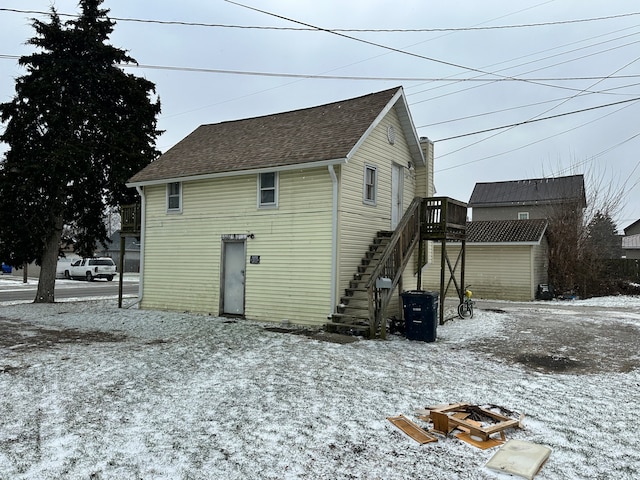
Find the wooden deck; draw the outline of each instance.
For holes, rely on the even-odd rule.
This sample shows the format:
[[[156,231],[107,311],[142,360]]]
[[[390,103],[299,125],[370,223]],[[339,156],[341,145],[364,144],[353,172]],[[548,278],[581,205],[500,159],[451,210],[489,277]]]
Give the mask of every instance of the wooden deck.
[[[430,197],[422,199],[420,215],[420,226],[421,240],[446,240],[453,241],[466,239],[467,204],[463,202],[446,197]]]
[[[121,235],[126,236],[126,235],[133,236],[140,236],[141,232],[141,204],[133,204],[131,205],[123,205],[120,207],[121,221]]]

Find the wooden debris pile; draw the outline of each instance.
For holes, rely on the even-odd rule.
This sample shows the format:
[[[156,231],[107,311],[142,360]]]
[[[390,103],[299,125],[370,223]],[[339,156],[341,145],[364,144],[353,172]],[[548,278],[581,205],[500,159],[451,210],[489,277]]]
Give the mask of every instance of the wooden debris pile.
[[[523,416],[499,406],[493,405],[486,405],[482,406],[465,403],[456,403],[429,407],[418,412],[418,419],[428,423],[427,429],[421,427],[404,416],[391,417],[387,419],[412,438],[422,444],[439,440],[434,434],[438,434],[446,436],[452,433],[459,439],[477,447],[484,449],[503,444],[506,439],[504,431],[510,428],[523,428],[522,423]]]
[[[485,466],[494,471],[522,477],[528,480],[532,480],[550,456],[551,448],[520,440],[506,440],[505,431],[510,428],[523,428],[522,421],[525,416],[495,405],[473,405],[466,403],[457,403],[429,407],[418,411],[418,419],[428,423],[427,429],[423,428],[403,415],[388,418],[388,420],[420,444],[438,442],[437,434],[447,436],[455,431],[455,437],[476,447],[484,449],[501,446]]]

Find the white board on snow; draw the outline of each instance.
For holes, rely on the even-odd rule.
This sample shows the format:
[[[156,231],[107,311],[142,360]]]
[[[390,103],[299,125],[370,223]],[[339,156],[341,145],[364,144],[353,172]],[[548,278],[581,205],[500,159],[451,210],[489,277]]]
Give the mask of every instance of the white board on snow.
[[[541,445],[519,440],[510,440],[502,446],[487,463],[486,467],[493,470],[518,476],[523,477],[529,480],[533,479],[549,456],[551,452],[551,448]]]

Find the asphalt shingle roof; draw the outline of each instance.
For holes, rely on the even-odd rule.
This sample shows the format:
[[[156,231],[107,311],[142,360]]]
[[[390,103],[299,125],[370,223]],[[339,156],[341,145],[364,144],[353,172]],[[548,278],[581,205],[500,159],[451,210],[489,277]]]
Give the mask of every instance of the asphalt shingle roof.
[[[467,222],[467,242],[472,243],[524,243],[539,242],[546,230],[548,222],[544,219],[533,219],[529,220],[492,220]]]
[[[345,158],[378,116],[402,87],[391,89],[355,98],[299,110],[258,117],[212,124],[202,125],[169,150],[130,179],[128,183],[135,183],[264,168],[277,167]]]
[[[583,174],[563,177],[531,179],[498,182],[476,183],[468,204],[469,207],[511,206],[520,205],[555,204],[578,200],[584,207],[586,204]]]

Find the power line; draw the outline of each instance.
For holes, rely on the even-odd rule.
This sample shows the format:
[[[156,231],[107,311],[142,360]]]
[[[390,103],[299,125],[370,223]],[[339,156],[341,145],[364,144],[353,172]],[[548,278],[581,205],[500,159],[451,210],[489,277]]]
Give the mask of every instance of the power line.
[[[354,28],[335,28],[327,29],[335,32],[376,33],[408,33],[443,32],[478,31],[487,30],[533,28],[601,21],[636,16],[640,15],[640,12],[630,12],[628,13],[598,17],[558,21],[523,24],[488,26],[462,27],[411,28],[358,29]],[[214,28],[247,29],[285,31],[320,31],[314,27],[288,27],[268,26],[224,24],[182,21],[173,21],[109,16],[109,19],[116,21],[167,25],[190,26]],[[6,8],[0,8],[0,11],[33,15],[49,15],[51,12],[32,10],[26,10]],[[57,13],[59,16],[77,18],[78,14]]]
[[[313,25],[277,14],[246,5],[230,0],[223,1],[254,11],[270,16],[302,25],[337,36],[397,53],[457,68],[500,78],[515,78],[513,77],[499,74],[438,59],[399,49],[375,42],[370,41]],[[584,92],[584,90],[525,80],[519,80],[526,83],[554,88],[570,90],[580,92]]]
[[[390,77],[368,76],[347,76],[294,73],[250,71],[206,68],[198,67],[186,67],[127,63],[116,65],[123,68],[133,68],[201,73],[207,73],[254,76],[293,78],[302,78],[322,80],[387,81],[410,82],[418,81],[441,82],[451,82],[451,78],[445,77]],[[640,74],[632,74],[628,75],[604,76],[564,77],[519,78],[515,77],[509,77],[494,79],[475,77],[455,79],[456,82],[473,82],[478,83],[540,81],[573,81],[615,79],[627,79],[640,78]],[[20,56],[16,55],[0,54],[0,59],[18,60]]]
[[[427,79],[423,77],[374,77],[336,76],[301,74],[293,74],[269,72],[259,72],[201,68],[193,67],[181,67],[139,64],[118,64],[119,67],[191,72],[274,77],[323,79],[334,80],[400,81],[423,81],[427,80],[433,82],[450,81],[446,78],[435,78]],[[520,122],[499,126],[435,140],[434,142],[442,142],[523,125],[598,109],[636,101],[640,100],[640,96],[634,98],[573,111],[551,116],[532,119]],[[420,126],[415,128],[421,128],[461,120],[490,115],[496,113],[558,101],[559,100],[551,100],[542,102],[473,115],[467,117]],[[594,77],[560,77],[531,80],[560,81],[583,80],[600,80],[618,78],[623,79],[640,77],[635,75],[629,75]],[[517,79],[508,78],[496,80],[473,77],[466,79],[460,79],[456,81],[483,82],[510,81],[522,81]],[[20,56],[0,54],[0,59],[19,59]],[[573,97],[569,97],[562,100],[566,101]]]
[[[624,100],[573,111],[563,113],[545,117],[540,117],[497,127],[490,128],[467,133],[458,135],[436,140],[434,140],[434,143],[442,142],[465,137],[489,132],[528,124],[575,114],[627,103],[640,101],[640,97],[636,97],[636,98]]]
[[[523,75],[541,70],[547,69],[553,66],[561,65],[595,55],[608,52],[621,47],[617,46],[580,57],[571,59],[564,62],[557,63],[553,65],[549,65],[525,72],[517,75]],[[596,45],[590,45],[585,47],[581,47],[570,51],[552,55],[547,57],[518,64],[511,67],[506,67],[496,71],[501,72],[507,70],[537,62],[558,56],[589,48],[593,48]],[[471,87],[443,94],[438,96],[434,96],[421,100],[414,101],[413,104],[417,104],[441,98],[474,89],[479,88],[478,85]],[[408,96],[414,96],[418,94],[446,87],[446,85],[438,85],[430,88],[408,94]],[[462,73],[446,77],[451,79],[451,85],[463,80],[456,77]],[[638,34],[634,33],[596,44],[598,45],[610,42]],[[483,75],[479,75],[471,78],[481,78]],[[628,46],[636,42],[632,42],[622,46]],[[483,85],[487,85],[492,82],[488,82]],[[599,91],[596,93],[603,93],[603,91]],[[590,91],[589,93],[595,93]]]
[[[277,77],[290,78],[303,78],[323,80],[351,80],[412,82],[413,81],[450,82],[449,78],[406,77],[350,76],[308,74],[302,74],[275,72],[242,71],[238,70],[214,69],[194,67],[184,67],[138,64],[119,64],[122,67],[193,72],[227,74],[253,76]],[[483,83],[509,81],[513,82],[534,81],[569,81],[640,78],[640,74],[634,74],[630,75],[606,76],[568,77],[528,78],[515,78],[511,77],[496,79],[484,79],[475,77],[458,79],[457,81],[464,82],[476,82]],[[0,58],[4,57],[0,54]]]
[[[523,105],[514,106],[486,112],[445,120],[417,126],[415,128],[425,128],[467,120],[475,118],[484,117],[500,113],[547,104],[557,102],[571,98],[572,97],[565,97],[563,98],[547,100]],[[605,93],[614,90],[640,85],[640,83],[631,84],[612,88],[601,91],[601,93]],[[409,104],[414,105],[411,101]]]
[[[490,155],[480,158],[437,170],[434,173],[438,173],[449,170],[476,163],[497,157],[523,149],[530,146],[564,134],[578,129],[607,117],[631,106],[630,104],[625,106],[621,107],[615,111],[602,116],[558,133],[534,141],[507,151]],[[450,154],[440,155],[440,158]]]

